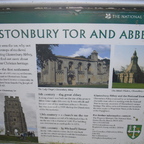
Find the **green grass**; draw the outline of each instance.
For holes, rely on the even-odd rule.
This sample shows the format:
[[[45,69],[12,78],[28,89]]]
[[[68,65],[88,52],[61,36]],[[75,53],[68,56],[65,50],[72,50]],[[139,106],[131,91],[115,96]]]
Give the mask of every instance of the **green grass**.
[[[6,141],[10,141],[21,142],[33,142],[37,143],[38,142],[38,138],[36,137],[26,137],[24,140],[20,139],[20,136],[12,136],[0,135],[0,140]]]
[[[142,83],[113,83],[112,88],[127,88],[134,89],[132,88],[137,89],[144,89],[144,84]]]
[[[108,88],[108,85],[106,84],[99,84],[95,85],[39,85],[39,87],[53,87],[66,88]]]
[[[0,143],[4,143],[2,144],[6,143],[19,144],[34,144],[38,143],[38,138],[36,137],[26,137],[26,139],[25,140],[21,140],[20,137],[14,136],[12,136],[0,135]],[[52,142],[48,142],[48,144],[75,144],[73,143],[66,143]]]

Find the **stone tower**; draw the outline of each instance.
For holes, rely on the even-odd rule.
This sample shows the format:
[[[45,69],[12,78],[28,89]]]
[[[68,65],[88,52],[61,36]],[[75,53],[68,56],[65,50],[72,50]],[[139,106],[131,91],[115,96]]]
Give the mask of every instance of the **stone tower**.
[[[138,64],[138,60],[137,53],[138,52],[134,51],[133,56],[131,58],[131,62],[127,69],[126,68],[126,72],[140,73],[142,73],[140,68]]]
[[[5,96],[5,105],[4,109],[5,109],[4,113],[5,125],[5,134],[10,135],[17,135],[24,132],[27,132],[27,128],[25,118],[19,97],[15,96],[17,97],[9,96],[11,97]]]
[[[91,55],[91,59],[95,61],[98,61],[98,53],[94,50]]]

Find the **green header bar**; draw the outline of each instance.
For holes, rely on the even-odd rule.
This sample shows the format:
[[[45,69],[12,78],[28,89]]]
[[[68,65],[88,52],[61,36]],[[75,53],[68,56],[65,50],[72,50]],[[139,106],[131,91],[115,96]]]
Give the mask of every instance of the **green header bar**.
[[[1,11],[0,14],[0,21],[1,25],[3,23],[100,23],[119,24],[144,24],[144,12],[138,11],[123,11],[125,12],[117,11],[109,11],[103,10],[105,11],[91,10],[84,10],[80,11],[72,10],[36,10],[20,11],[16,10],[18,11]]]
[[[132,7],[136,8],[137,7],[144,7],[144,1],[142,0],[0,0],[0,8],[28,8],[28,7],[32,8],[39,7],[116,7],[120,8],[120,7],[124,8]]]

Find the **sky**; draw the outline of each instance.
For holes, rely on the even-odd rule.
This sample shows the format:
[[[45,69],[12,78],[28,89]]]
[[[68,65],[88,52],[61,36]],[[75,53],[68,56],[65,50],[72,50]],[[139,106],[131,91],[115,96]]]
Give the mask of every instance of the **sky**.
[[[86,57],[90,55],[93,51],[94,50],[96,50],[98,52],[99,58],[99,59],[106,58],[110,58],[110,45],[92,45],[76,44],[59,44],[58,46],[53,48],[53,50],[52,50],[55,55],[68,56],[73,57],[78,56],[82,56],[82,55]]]
[[[27,93],[27,94],[19,96],[19,98],[21,103],[22,109],[23,107],[23,112],[25,116],[27,127],[28,131],[34,131],[37,136],[37,128],[36,115],[36,111],[35,96],[33,93]],[[3,115],[4,109],[4,97],[7,96],[12,96],[10,95],[5,93],[1,93],[0,96],[0,109],[2,114],[0,116],[0,127],[5,128],[4,123],[4,113]],[[14,95],[14,97],[17,96],[19,95]]]
[[[138,58],[138,62],[139,66],[143,66],[144,68],[144,45],[117,45],[116,47],[115,45],[114,52],[114,56],[112,57],[113,65],[113,66],[115,70],[121,70],[121,66],[127,67],[125,66],[128,65],[129,65],[131,61],[131,57],[132,57],[135,50],[136,50]]]

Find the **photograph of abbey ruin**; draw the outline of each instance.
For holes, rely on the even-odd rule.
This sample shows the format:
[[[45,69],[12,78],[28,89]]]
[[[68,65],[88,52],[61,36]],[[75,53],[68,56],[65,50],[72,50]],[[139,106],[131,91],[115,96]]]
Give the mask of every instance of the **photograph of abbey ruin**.
[[[0,117],[0,138],[1,140],[14,141],[36,142],[38,141],[37,134],[37,130],[36,113],[35,108],[36,110],[35,99],[35,95],[31,93],[24,95],[22,96],[24,97],[18,96],[12,96],[8,94],[6,94],[2,93],[4,94],[0,94],[0,107],[2,115],[1,113]]]
[[[144,50],[144,46],[138,45],[117,45],[116,47],[115,45],[114,53],[113,62],[114,60],[113,66],[114,64],[113,71],[113,83],[112,87],[115,88],[130,88],[143,89],[144,87],[144,65],[143,60]]]
[[[37,60],[38,82],[38,86],[41,87],[73,87],[104,88],[108,88],[109,77],[110,57],[110,45],[98,45],[66,44],[61,44],[57,45],[51,44],[37,44],[36,47]]]

